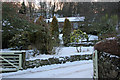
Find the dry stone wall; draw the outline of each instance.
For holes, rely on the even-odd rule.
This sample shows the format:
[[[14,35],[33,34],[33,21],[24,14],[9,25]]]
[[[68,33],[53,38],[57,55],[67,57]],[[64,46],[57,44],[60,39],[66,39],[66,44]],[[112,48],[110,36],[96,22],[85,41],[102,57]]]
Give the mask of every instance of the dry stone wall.
[[[41,59],[42,60],[38,59],[34,60],[26,61],[26,70],[28,68],[32,68],[42,66],[54,64],[63,64],[67,62],[70,62],[84,60],[92,60],[92,55],[90,54],[86,55],[71,55],[69,58],[68,56],[64,57],[55,58],[55,57],[43,60]]]
[[[101,78],[108,78],[116,80],[120,80],[120,56],[113,55],[105,52],[102,52],[98,51],[98,77]]]

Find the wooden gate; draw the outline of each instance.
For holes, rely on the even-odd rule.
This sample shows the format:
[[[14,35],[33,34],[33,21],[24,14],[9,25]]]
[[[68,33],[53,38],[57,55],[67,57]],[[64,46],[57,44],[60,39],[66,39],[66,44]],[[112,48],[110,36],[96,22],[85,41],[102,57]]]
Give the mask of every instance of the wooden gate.
[[[98,59],[97,50],[95,50],[93,54],[93,77],[94,79],[98,79]]]
[[[23,63],[23,57],[22,52],[0,52],[0,65],[2,68],[2,70],[0,72],[7,72],[16,71],[22,69],[23,69],[23,65],[22,67]]]

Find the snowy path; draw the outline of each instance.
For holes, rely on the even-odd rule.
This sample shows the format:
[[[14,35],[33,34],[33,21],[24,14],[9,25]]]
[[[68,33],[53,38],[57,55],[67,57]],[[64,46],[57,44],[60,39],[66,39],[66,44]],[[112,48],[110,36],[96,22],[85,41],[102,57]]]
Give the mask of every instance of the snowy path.
[[[9,73],[7,73],[3,74],[3,77],[8,78],[92,78],[93,70],[93,64],[91,60],[88,61],[83,61],[69,62],[65,64],[60,64],[45,66],[38,68],[35,69],[37,70],[31,69],[33,70],[29,70],[25,72],[24,71],[19,73],[20,72],[14,72],[18,74],[11,74],[10,76]],[[9,74],[7,75],[5,74]]]

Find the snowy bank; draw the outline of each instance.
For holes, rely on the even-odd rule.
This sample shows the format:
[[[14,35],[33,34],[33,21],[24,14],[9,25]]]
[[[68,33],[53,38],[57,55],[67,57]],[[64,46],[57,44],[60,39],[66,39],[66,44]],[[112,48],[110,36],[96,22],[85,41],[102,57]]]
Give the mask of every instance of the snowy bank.
[[[68,62],[65,64],[59,64],[49,65],[45,66],[32,69],[29,69],[21,71],[9,73],[2,73],[2,77],[5,78],[92,78],[93,74],[93,64],[92,60],[86,60],[84,61]]]

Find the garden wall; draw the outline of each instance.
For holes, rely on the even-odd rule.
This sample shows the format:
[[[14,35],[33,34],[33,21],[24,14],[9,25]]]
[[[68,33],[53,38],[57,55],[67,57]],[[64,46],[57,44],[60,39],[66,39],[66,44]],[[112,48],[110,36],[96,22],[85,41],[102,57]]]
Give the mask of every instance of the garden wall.
[[[98,50],[98,78],[117,78],[113,80],[120,80],[120,56],[118,56],[110,54],[103,52],[99,52]]]
[[[92,55],[91,54],[89,55],[71,55],[69,58],[68,56],[64,57],[54,58],[55,57],[51,58],[42,60],[43,59],[38,59],[34,60],[26,61],[26,70],[28,68],[32,68],[46,65],[57,64],[63,64],[67,62],[70,62],[84,60],[92,60]]]

